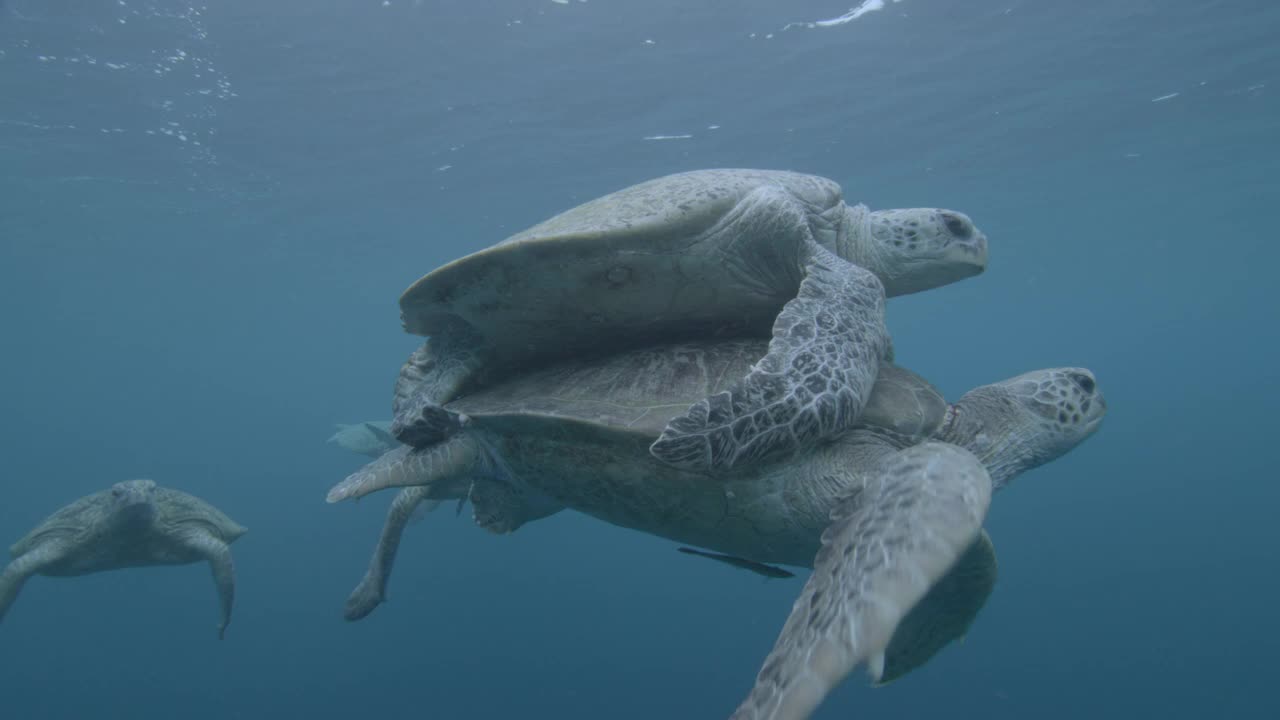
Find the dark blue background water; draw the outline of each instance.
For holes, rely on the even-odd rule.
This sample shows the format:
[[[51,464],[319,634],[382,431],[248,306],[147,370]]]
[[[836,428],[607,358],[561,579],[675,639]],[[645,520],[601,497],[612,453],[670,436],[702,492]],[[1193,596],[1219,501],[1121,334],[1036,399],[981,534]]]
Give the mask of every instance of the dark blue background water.
[[[712,166],[780,167],[827,175],[872,207],[935,205],[965,210],[991,237],[991,263],[985,276],[889,304],[898,358],[955,397],[969,388],[1043,366],[1083,365],[1095,370],[1112,410],[1100,433],[1067,457],[1025,476],[996,500],[988,525],[1001,557],[1000,585],[967,639],[900,683],[872,691],[858,673],[825,703],[816,717],[1275,718],[1276,598],[1277,205],[1280,168],[1280,6],[1267,2],[904,0],[840,26],[804,26],[845,13],[851,0],[593,0],[562,5],[545,0],[230,0],[197,7],[174,1],[7,0],[0,12],[0,537],[11,542],[65,502],[134,476],[200,494],[252,529],[235,547],[240,593],[226,642],[214,640],[215,598],[204,565],[30,581],[0,629],[0,694],[4,718],[510,718],[724,718],[747,691],[803,580],[773,581],[675,553],[673,544],[565,513],[497,538],[442,510],[408,532],[388,604],[362,623],[345,624],[339,613],[371,550],[389,495],[329,507],[322,495],[364,459],[324,444],[335,423],[387,417],[394,372],[419,339],[400,332],[396,297],[423,272],[587,199],[660,174]]]

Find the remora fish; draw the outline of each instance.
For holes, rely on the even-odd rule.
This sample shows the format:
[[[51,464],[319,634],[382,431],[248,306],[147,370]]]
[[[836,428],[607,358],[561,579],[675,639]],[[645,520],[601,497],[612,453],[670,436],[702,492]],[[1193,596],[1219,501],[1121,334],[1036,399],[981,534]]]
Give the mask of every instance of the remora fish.
[[[794,574],[782,568],[729,555],[705,551],[687,547],[678,547],[678,551],[684,553],[708,558],[771,578],[787,578],[794,577]]]

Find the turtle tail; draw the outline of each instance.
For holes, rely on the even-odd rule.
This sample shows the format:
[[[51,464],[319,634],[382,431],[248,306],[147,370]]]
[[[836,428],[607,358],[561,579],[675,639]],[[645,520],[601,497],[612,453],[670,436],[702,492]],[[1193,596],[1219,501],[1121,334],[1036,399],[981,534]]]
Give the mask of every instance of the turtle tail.
[[[376,491],[392,487],[433,486],[442,482],[466,477],[487,466],[487,453],[478,440],[470,433],[463,432],[440,443],[423,449],[402,446],[388,452],[349,476],[330,490],[325,499],[330,503],[361,497]]]

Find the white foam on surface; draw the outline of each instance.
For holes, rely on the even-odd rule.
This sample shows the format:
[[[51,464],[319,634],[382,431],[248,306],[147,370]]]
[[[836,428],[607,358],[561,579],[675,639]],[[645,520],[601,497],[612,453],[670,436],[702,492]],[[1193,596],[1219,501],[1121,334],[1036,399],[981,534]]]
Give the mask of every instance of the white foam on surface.
[[[836,27],[850,23],[870,13],[882,10],[888,5],[884,0],[864,0],[863,2],[840,16],[828,19],[806,22],[789,23],[781,29],[786,30],[797,26],[811,28],[819,28]],[[895,4],[902,0],[889,0]]]
[[[37,9],[30,16],[13,13],[11,21],[43,32],[14,32],[1,53],[14,62],[30,62],[58,70],[48,76],[50,83],[67,82],[66,88],[51,87],[50,93],[79,93],[78,83],[92,82],[96,75],[110,74],[129,84],[131,93],[144,100],[136,106],[144,111],[130,118],[139,124],[121,128],[114,125],[124,118],[124,107],[112,107],[90,118],[91,107],[80,108],[76,124],[47,110],[44,118],[34,110],[0,106],[0,124],[22,118],[46,121],[33,124],[31,129],[72,130],[78,123],[87,131],[112,134],[137,133],[171,138],[195,164],[219,164],[216,155],[206,144],[216,133],[216,119],[222,103],[236,97],[229,78],[216,65],[217,44],[210,41],[203,4],[169,0],[141,3],[118,0],[105,10],[107,24],[68,20],[53,12],[46,16]],[[59,28],[59,33],[50,32],[47,28]],[[158,128],[167,124],[173,131]]]
[[[869,13],[884,9],[886,5],[884,0],[864,0],[864,2],[840,16],[832,19],[815,21],[814,25],[818,27],[831,27],[846,24],[852,22]],[[891,0],[896,3],[902,0]]]

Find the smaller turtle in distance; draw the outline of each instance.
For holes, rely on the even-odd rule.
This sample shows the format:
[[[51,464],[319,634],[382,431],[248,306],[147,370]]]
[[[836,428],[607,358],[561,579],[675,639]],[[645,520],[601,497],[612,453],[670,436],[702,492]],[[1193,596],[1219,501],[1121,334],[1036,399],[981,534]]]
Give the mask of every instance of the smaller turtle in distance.
[[[68,577],[124,568],[163,565],[179,565],[207,561],[211,567],[220,602],[219,640],[223,638],[231,615],[235,589],[234,568],[229,545],[248,531],[215,507],[187,493],[158,486],[153,480],[139,479],[116,483],[109,489],[88,495],[58,510],[10,548],[12,559],[0,575],[0,621],[13,603],[26,580],[33,575]]]

